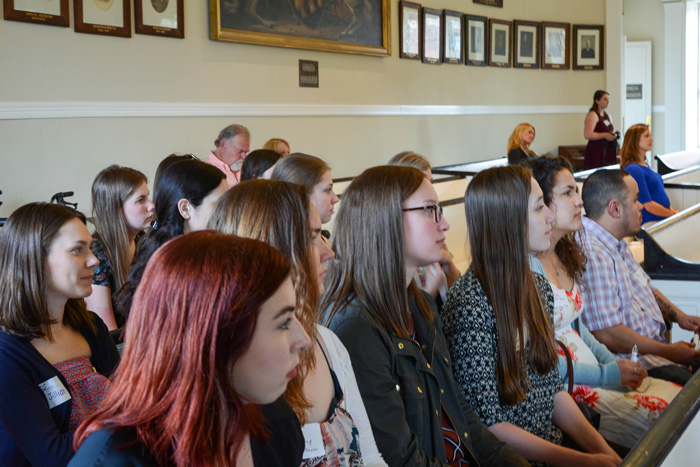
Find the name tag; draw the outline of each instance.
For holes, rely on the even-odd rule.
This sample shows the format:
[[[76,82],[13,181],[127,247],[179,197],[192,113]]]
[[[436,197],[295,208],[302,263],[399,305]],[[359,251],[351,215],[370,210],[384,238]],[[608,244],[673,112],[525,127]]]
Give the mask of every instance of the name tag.
[[[53,408],[71,399],[71,396],[69,392],[64,386],[58,377],[59,376],[55,376],[38,385],[42,391],[43,391],[49,405],[49,408]]]
[[[610,121],[608,120],[604,120],[603,123],[607,126],[611,125],[610,124]]]
[[[637,268],[634,273],[634,275],[638,281],[645,285],[647,285],[647,280],[646,275],[642,269],[641,268]]]
[[[325,456],[326,455],[320,424],[316,423],[310,423],[303,426],[302,429],[305,441],[305,447],[303,455],[303,459],[308,459]]]

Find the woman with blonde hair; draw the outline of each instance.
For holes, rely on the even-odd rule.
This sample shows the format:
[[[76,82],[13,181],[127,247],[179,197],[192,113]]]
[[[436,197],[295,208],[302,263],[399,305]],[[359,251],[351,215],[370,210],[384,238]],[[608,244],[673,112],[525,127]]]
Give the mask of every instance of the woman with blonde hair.
[[[87,308],[99,315],[111,331],[123,325],[121,318],[117,323],[113,309],[112,297],[126,282],[131,263],[135,256],[137,246],[136,237],[149,226],[153,216],[154,205],[150,200],[146,176],[139,171],[131,168],[112,165],[101,171],[94,180],[92,187],[93,216],[95,225],[94,240],[90,248],[99,261],[94,273],[92,293],[86,300]]]
[[[639,189],[639,202],[643,204],[642,217],[642,224],[667,218],[680,212],[672,208],[664,186],[663,177],[648,166],[646,159],[646,153],[652,149],[653,138],[649,127],[644,124],[637,124],[630,127],[625,134],[623,145],[620,152],[621,163],[620,168],[628,172],[636,181]]]
[[[312,340],[310,348],[302,354],[297,377],[291,380],[284,397],[300,419],[305,438],[312,448],[301,465],[308,466],[335,465],[354,466],[361,462],[368,466],[386,466],[376,445],[347,351],[334,334],[326,328],[317,324],[317,309],[319,293],[323,291],[323,280],[326,274],[325,262],[335,257],[321,237],[321,220],[304,186],[276,180],[253,180],[243,182],[229,190],[220,200],[211,218],[210,227],[221,232],[264,241],[281,251],[292,264],[292,278],[297,295],[297,316]]]
[[[104,323],[97,315],[86,310],[83,298],[90,295],[93,270],[98,261],[88,248],[92,239],[83,221],[76,212],[66,207],[48,203],[32,203],[19,208],[10,216],[0,234],[0,371],[0,464],[15,466],[35,465],[50,466],[66,466],[73,455],[73,434],[82,421],[99,406],[109,387],[108,377],[118,363],[119,355]]]
[[[521,164],[538,156],[530,149],[530,146],[535,138],[535,127],[528,123],[520,123],[515,128],[509,138],[507,151],[508,157],[508,163],[511,165]]]
[[[289,143],[284,139],[280,138],[272,138],[265,143],[261,149],[272,150],[277,152],[284,157],[290,154],[291,151]]]

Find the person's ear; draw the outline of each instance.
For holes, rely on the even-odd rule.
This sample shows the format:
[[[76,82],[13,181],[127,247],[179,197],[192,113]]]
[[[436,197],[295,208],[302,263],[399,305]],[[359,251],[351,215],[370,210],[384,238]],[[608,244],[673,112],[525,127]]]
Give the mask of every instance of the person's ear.
[[[191,210],[192,208],[190,203],[187,199],[183,198],[179,200],[177,204],[178,210],[180,214],[183,219],[188,220],[191,218]]]
[[[617,219],[621,217],[622,213],[622,207],[621,203],[617,200],[613,199],[608,202],[607,209],[608,214],[613,218]]]

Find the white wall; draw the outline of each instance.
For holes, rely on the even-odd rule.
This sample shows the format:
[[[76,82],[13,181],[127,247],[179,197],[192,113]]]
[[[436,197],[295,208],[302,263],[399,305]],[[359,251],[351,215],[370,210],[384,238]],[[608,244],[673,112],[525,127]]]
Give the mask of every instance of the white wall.
[[[0,187],[4,192],[0,216],[4,217],[21,204],[50,197],[53,192],[73,190],[82,209],[89,209],[89,188],[97,171],[112,163],[134,166],[151,177],[159,161],[170,152],[192,152],[205,158],[219,130],[233,121],[247,125],[252,130],[252,147],[260,147],[270,136],[289,138],[293,151],[309,152],[329,160],[336,177],[354,175],[369,166],[381,163],[400,150],[413,149],[425,154],[437,165],[504,156],[508,136],[517,122],[530,121],[538,130],[533,147],[538,153],[555,152],[558,145],[583,144],[582,121],[594,90],[605,86],[606,71],[561,71],[483,68],[454,65],[432,66],[398,58],[398,2],[392,1],[392,57],[379,58],[210,41],[208,37],[208,16],[206,2],[185,2],[185,40],[136,35],[129,39],[80,34],[69,29],[0,20]],[[501,10],[458,0],[443,0],[424,5],[497,18],[596,24],[605,24],[605,0],[509,0]],[[298,88],[298,59],[319,60],[320,89]],[[418,107],[419,112],[451,113],[453,104],[462,115],[380,115],[384,112],[410,112],[406,105],[439,107]],[[163,104],[190,104],[190,107],[162,108]],[[75,115],[108,115],[85,118],[63,118]],[[52,115],[60,118],[32,118]]]

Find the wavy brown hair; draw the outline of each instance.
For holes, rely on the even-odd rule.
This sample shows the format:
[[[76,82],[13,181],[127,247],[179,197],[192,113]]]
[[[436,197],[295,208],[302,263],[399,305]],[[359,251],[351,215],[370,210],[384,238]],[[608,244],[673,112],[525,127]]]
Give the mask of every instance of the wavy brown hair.
[[[374,320],[387,330],[401,337],[410,338],[412,331],[409,308],[409,300],[414,299],[426,319],[433,321],[432,313],[414,280],[407,289],[405,271],[403,218],[402,203],[418,189],[425,178],[424,174],[414,167],[390,166],[380,166],[368,169],[356,177],[344,193],[341,206],[336,218],[332,246],[336,256],[330,263],[325,283],[326,288],[319,309],[323,310],[325,322],[329,324],[335,314],[342,312],[346,305],[356,298],[368,311]]]
[[[513,405],[524,401],[530,385],[526,369],[527,363],[542,376],[556,369],[557,357],[554,345],[554,332],[540,297],[534,276],[529,267],[528,218],[528,202],[531,189],[531,171],[515,165],[488,169],[477,174],[469,184],[465,196],[465,210],[472,256],[471,271],[479,281],[494,312],[498,332],[496,364],[497,386],[500,400],[507,405]],[[525,343],[526,331],[528,338]]]
[[[46,338],[52,342],[51,325],[56,323],[51,317],[48,309],[47,298],[49,279],[45,265],[52,244],[62,227],[68,222],[79,218],[84,224],[83,215],[67,207],[45,203],[30,203],[19,208],[12,213],[0,233],[0,312],[0,329],[9,334],[25,339]],[[63,323],[76,330],[89,329],[96,330],[92,315],[87,311],[83,298],[67,300],[64,312]]]
[[[313,247],[309,216],[311,204],[307,193],[303,186],[277,180],[249,180],[232,187],[219,201],[211,216],[209,227],[221,232],[255,239],[268,243],[282,252],[292,265],[292,275],[297,301],[297,317],[307,334],[313,339],[317,334],[318,283],[313,262]],[[303,391],[303,382],[305,377],[316,364],[314,353],[311,348],[300,354],[301,363],[298,369],[298,376],[290,381],[285,392],[285,398],[304,425],[306,418],[306,412],[311,406]]]
[[[635,124],[626,131],[622,147],[620,151],[620,160],[621,158],[620,168],[623,169],[630,164],[634,163],[637,164],[640,162],[639,147],[639,142],[642,135],[650,128],[645,124]]]
[[[262,416],[257,404],[247,404],[235,390],[231,376],[233,366],[247,351],[252,340],[261,306],[280,286],[289,275],[290,265],[280,253],[265,243],[209,231],[198,231],[176,238],[163,246],[151,258],[136,294],[126,330],[125,350],[108,395],[99,409],[80,425],[75,435],[74,448],[78,448],[92,432],[104,428],[111,430],[131,429],[153,455],[159,465],[202,465],[223,466],[236,465],[236,458],[246,434],[264,437]]]
[[[529,162],[528,166],[532,170],[533,176],[543,191],[543,201],[548,207],[552,207],[552,191],[554,186],[556,175],[563,170],[569,171],[573,175],[572,167],[569,161],[564,158],[558,157],[556,158],[540,158]],[[581,247],[575,238],[575,233],[573,232],[562,237],[555,247],[555,253],[562,263],[568,275],[573,278],[579,283],[583,283],[583,275],[586,269],[587,259]]]

